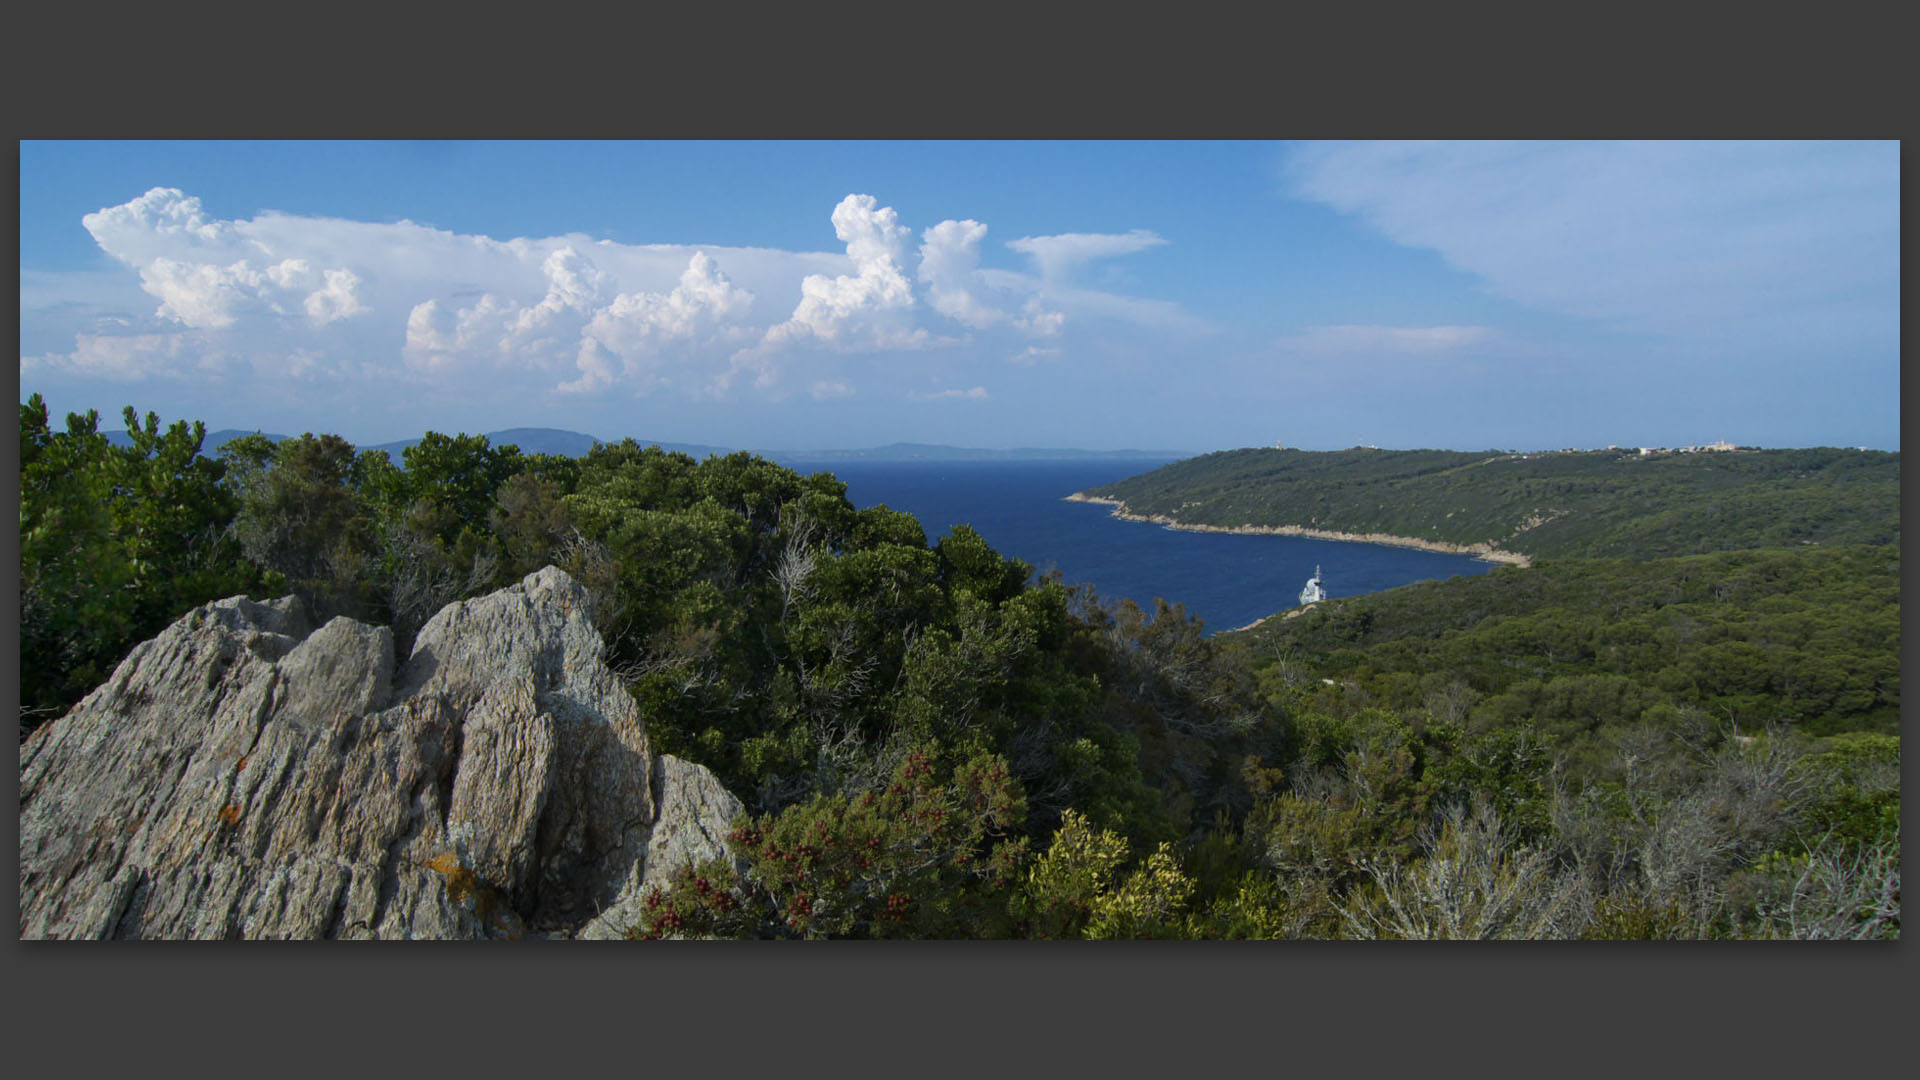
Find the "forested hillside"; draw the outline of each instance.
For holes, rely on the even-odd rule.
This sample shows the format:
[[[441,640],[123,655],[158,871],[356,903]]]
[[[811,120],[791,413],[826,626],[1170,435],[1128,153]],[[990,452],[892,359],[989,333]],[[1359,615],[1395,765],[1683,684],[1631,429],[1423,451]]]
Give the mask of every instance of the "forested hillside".
[[[1889,937],[1898,935],[1898,740],[1887,733],[1897,712],[1897,553],[1891,548],[1553,566],[1333,603],[1252,634],[1208,639],[1178,606],[1110,605],[1001,556],[967,527],[930,539],[910,515],[853,506],[830,473],[803,475],[744,453],[701,460],[624,441],[569,459],[432,432],[396,461],[330,435],[234,440],[214,459],[197,457],[204,429],[126,414],[134,445],[110,447],[91,414],[54,429],[38,396],[22,407],[22,737],[101,682],[131,646],[200,602],[234,594],[299,595],[310,609],[392,626],[402,652],[433,611],[555,564],[587,588],[593,622],[657,749],[709,766],[746,805],[729,838],[745,869],[721,859],[691,867],[649,898],[639,936],[848,937]]]
[[[1354,449],[1335,452],[1246,448],[1203,455],[1091,490],[1086,495],[1119,500],[1131,514],[1217,527],[1294,526],[1354,534],[1380,533],[1465,546],[1483,544],[1536,557],[1605,556],[1647,558],[1749,548],[1899,542],[1899,454],[1879,451],[1812,449],[1639,454],[1637,450],[1532,453]]]
[[[1263,655],[1310,657],[1309,668],[1405,710],[1421,707],[1434,675],[1460,690],[1452,709],[1471,702],[1480,727],[1527,719],[1602,724],[1633,716],[1656,704],[1699,708],[1751,730],[1782,723],[1819,734],[1861,730],[1898,733],[1899,551],[1892,547],[1847,547],[1815,550],[1755,550],[1649,561],[1568,560],[1321,602],[1290,618],[1270,619],[1239,636]]]

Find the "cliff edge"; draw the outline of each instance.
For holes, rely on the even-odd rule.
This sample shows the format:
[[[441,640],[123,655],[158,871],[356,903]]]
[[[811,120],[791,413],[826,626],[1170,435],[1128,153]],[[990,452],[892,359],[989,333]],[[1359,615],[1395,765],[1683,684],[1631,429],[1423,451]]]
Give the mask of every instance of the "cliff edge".
[[[107,682],[20,747],[20,933],[23,938],[617,938],[635,921],[642,893],[687,860],[723,856],[728,822],[742,807],[705,768],[651,752],[636,705],[602,659],[603,644],[587,619],[585,590],[551,566],[491,595],[447,606],[423,628],[408,659],[396,665],[391,632],[342,617],[314,629],[295,597],[259,604],[240,596],[201,606],[133,650]]]

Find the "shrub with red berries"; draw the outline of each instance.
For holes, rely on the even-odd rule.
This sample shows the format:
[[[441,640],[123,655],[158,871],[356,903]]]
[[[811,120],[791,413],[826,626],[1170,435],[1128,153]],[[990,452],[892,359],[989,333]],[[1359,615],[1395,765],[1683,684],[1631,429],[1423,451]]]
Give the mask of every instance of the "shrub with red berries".
[[[1027,813],[1024,799],[1003,758],[985,753],[948,764],[934,747],[911,750],[884,788],[853,794],[821,795],[775,814],[741,818],[728,836],[730,846],[749,866],[744,878],[718,862],[686,867],[667,888],[648,896],[639,936],[913,937],[932,936],[1000,936],[1011,932],[1006,905],[1026,854],[1026,838],[1017,835]]]

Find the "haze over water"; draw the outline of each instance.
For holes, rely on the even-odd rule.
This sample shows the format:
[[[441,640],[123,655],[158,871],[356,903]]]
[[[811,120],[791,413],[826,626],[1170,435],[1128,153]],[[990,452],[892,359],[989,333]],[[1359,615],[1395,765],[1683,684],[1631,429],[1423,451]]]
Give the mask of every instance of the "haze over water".
[[[1113,518],[1105,505],[1062,501],[1066,495],[1153,469],[1165,461],[890,463],[808,462],[796,459],[781,462],[803,473],[829,471],[848,484],[848,498],[860,508],[882,504],[918,517],[932,544],[957,524],[971,524],[999,553],[1026,561],[1042,572],[1057,567],[1069,583],[1091,583],[1103,599],[1131,598],[1150,610],[1155,596],[1180,604],[1204,621],[1208,633],[1237,628],[1297,604],[1299,592],[1318,564],[1331,597],[1364,594],[1424,580],[1485,573],[1494,565],[1468,556],[1294,537],[1188,532]]]

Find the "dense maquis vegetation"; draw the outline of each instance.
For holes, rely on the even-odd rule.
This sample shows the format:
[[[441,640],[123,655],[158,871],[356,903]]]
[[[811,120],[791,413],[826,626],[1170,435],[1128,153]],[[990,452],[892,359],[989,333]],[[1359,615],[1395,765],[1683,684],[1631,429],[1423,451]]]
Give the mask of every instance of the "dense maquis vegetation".
[[[1088,491],[1090,495],[1120,500],[1132,514],[1165,516],[1183,523],[1226,527],[1290,525],[1353,534],[1377,533],[1469,546],[1483,543],[1538,557],[1601,556],[1648,558],[1750,548],[1899,542],[1899,454],[1826,448],[1641,454],[1636,450],[1528,453],[1356,449],[1334,452],[1246,448],[1203,455]]]
[[[392,625],[404,646],[436,609],[554,563],[588,587],[610,661],[635,697],[656,747],[705,764],[748,804],[731,837],[739,859],[690,867],[652,898],[635,937],[1890,937],[1898,934],[1896,554],[1892,547],[1745,553],[1652,563],[1560,563],[1333,603],[1245,635],[1210,638],[1176,605],[1108,604],[1003,557],[964,526],[931,541],[910,515],[854,507],[831,474],[802,475],[743,453],[701,461],[624,441],[575,458],[523,454],[480,437],[430,434],[397,462],[330,436],[235,440],[215,460],[197,456],[202,430],[149,418],[129,449],[107,447],[91,415],[54,432],[38,397],[22,407],[23,732],[89,690],[129,648],[195,604],[237,592],[301,595],[314,610]]]
[[[1418,710],[1435,694],[1447,698],[1441,712],[1479,728],[1525,724],[1602,726],[1632,722],[1653,706],[1698,708],[1748,731],[1786,724],[1812,734],[1898,730],[1899,551],[1892,546],[1798,550],[1754,550],[1659,560],[1564,560],[1322,602],[1289,617],[1269,619],[1241,636],[1266,659],[1290,657],[1289,668],[1334,680],[1340,694],[1358,693],[1397,710]]]

